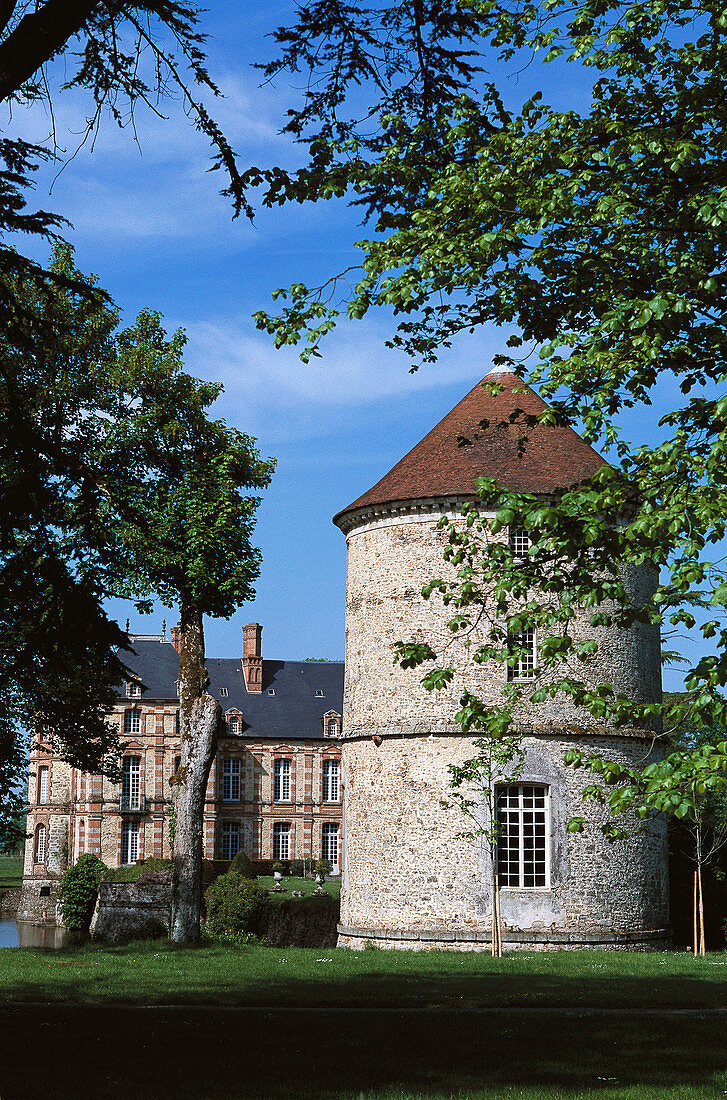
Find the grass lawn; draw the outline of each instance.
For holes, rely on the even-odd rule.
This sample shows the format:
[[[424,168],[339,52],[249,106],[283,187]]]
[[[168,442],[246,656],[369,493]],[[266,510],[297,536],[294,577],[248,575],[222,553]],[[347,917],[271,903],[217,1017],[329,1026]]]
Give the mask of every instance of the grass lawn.
[[[22,883],[23,865],[23,856],[4,856],[0,855],[0,890],[20,887]]]
[[[727,1006],[727,953],[696,960],[685,954],[616,954],[582,952],[508,956],[500,961],[474,954],[208,947],[193,951],[146,943],[111,949],[90,946],[52,952],[29,949],[0,951],[0,1095],[3,1099],[124,1097],[154,1100],[225,1098],[332,1100],[681,1100],[692,1097],[723,1098],[727,1090],[727,1017],[698,1011]],[[689,1008],[698,1010],[688,1016],[648,1012],[648,1008]],[[36,1007],[27,1001],[54,1002]]]
[[[693,1008],[727,1008],[727,953],[713,954],[702,960],[685,953],[655,954],[608,953],[592,951],[531,954],[513,953],[498,961],[483,953],[424,953],[397,951],[208,946],[193,950],[172,948],[164,941],[150,941],[114,948],[86,945],[56,951],[0,949],[0,1001],[39,1001],[94,1004],[100,1003],[257,1005],[274,1007],[451,1008],[466,1010],[497,1007]]]
[[[306,897],[312,894],[317,887],[317,883],[313,879],[290,876],[284,876],[281,883],[285,888],[284,893],[270,894],[271,900],[278,901],[292,898],[292,891],[302,891]],[[334,900],[340,900],[341,879],[327,879],[323,888]],[[258,876],[257,882],[268,890],[276,883],[273,876]]]

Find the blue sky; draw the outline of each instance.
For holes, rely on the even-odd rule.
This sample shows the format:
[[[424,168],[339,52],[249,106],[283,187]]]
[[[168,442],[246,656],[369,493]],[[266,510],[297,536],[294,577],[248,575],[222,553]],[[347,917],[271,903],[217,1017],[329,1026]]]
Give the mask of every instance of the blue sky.
[[[312,283],[357,260],[353,242],[366,233],[343,203],[258,212],[254,225],[241,217],[232,222],[229,203],[218,195],[222,173],[209,173],[209,149],[177,102],[163,104],[166,120],[140,109],[135,120],[136,135],[105,118],[94,142],[88,142],[74,155],[89,105],[79,93],[63,93],[54,104],[57,141],[63,151],[59,164],[38,174],[37,204],[65,215],[73,225],[67,232],[81,270],[97,274],[129,322],[141,307],[161,310],[168,328],[184,327],[189,339],[187,361],[190,372],[225,384],[216,413],[257,438],[262,452],[278,458],[277,472],[260,508],[256,536],[264,559],[255,602],[244,606],[231,621],[208,623],[208,653],[228,657],[241,651],[241,625],[253,619],[263,623],[263,654],[275,658],[344,657],[345,538],[330,522],[334,514],[372,485],[490,369],[492,358],[507,336],[489,329],[461,341],[435,364],[410,375],[407,359],[384,348],[391,320],[382,314],[360,322],[346,322],[323,344],[324,357],[305,367],[292,349],[275,351],[269,338],[256,330],[250,314],[270,305],[270,291],[296,280]],[[226,95],[210,108],[244,164],[296,163],[296,150],[279,132],[303,80],[283,80],[263,88],[251,62],[267,58],[272,46],[264,37],[276,25],[290,20],[292,5],[209,0],[210,70]],[[562,107],[585,105],[588,82],[563,66],[532,66],[522,73],[501,74],[508,97],[521,101],[542,84],[549,102]],[[14,117],[22,136],[44,142],[51,128],[48,112],[38,107]],[[160,606],[148,619],[118,604],[112,608],[122,622],[130,612],[132,632],[156,632],[175,616]]]

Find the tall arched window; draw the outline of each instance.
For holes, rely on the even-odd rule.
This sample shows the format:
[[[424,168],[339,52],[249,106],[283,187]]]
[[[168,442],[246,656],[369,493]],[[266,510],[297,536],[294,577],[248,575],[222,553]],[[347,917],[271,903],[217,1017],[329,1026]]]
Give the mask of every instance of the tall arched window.
[[[276,759],[274,765],[274,790],[273,797],[275,801],[289,801],[291,797],[291,763],[290,759]]]
[[[46,859],[47,837],[47,826],[43,823],[39,823],[36,829],[35,842],[35,862],[40,863],[45,863]]]

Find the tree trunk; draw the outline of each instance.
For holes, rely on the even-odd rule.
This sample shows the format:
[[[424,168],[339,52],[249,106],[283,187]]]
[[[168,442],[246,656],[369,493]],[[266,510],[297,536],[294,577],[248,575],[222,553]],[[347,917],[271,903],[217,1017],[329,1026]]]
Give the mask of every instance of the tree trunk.
[[[181,637],[179,683],[181,749],[181,764],[177,775],[179,788],[176,799],[176,823],[172,883],[172,905],[170,938],[177,945],[194,945],[199,941],[202,897],[202,874],[204,815],[207,783],[216,748],[221,709],[219,704],[206,690],[209,680],[205,667],[204,638],[201,610],[183,602],[181,609]]]

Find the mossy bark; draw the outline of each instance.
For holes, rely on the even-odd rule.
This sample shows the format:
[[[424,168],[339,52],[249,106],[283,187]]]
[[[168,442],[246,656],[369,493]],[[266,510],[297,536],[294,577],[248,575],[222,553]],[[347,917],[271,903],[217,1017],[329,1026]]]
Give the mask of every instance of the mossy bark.
[[[210,680],[206,671],[202,614],[197,606],[183,603],[181,609],[181,637],[179,683],[181,748],[181,764],[177,775],[176,816],[172,884],[171,940],[177,944],[190,945],[199,942],[202,896],[202,869],[206,789],[211,766],[215,755],[221,709],[219,703],[205,691]]]

